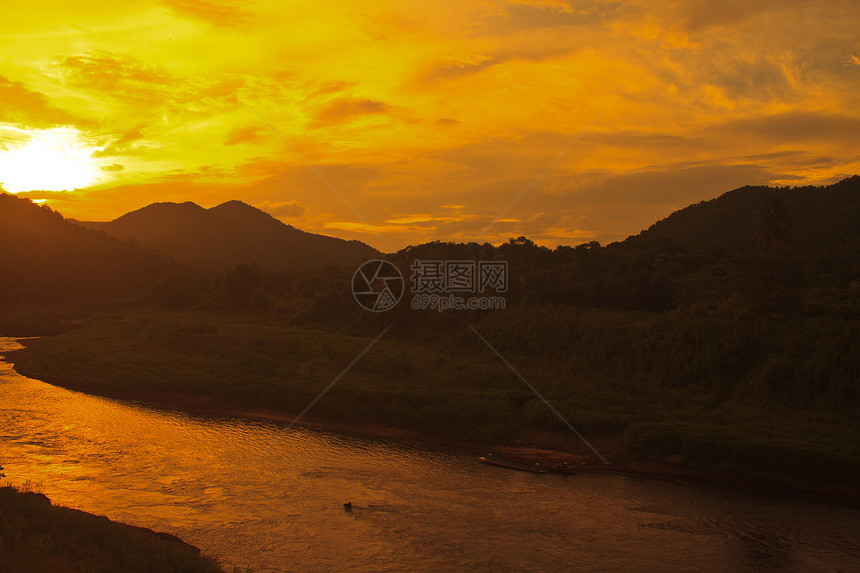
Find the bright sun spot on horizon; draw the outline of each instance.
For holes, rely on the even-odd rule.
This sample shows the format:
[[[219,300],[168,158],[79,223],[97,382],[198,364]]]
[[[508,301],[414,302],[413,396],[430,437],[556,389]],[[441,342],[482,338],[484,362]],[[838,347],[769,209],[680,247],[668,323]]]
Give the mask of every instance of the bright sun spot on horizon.
[[[14,193],[26,191],[69,191],[91,185],[97,181],[100,172],[91,154],[97,149],[81,142],[77,130],[70,128],[39,129],[22,132],[30,136],[28,141],[22,145],[0,152],[0,183],[6,191]]]

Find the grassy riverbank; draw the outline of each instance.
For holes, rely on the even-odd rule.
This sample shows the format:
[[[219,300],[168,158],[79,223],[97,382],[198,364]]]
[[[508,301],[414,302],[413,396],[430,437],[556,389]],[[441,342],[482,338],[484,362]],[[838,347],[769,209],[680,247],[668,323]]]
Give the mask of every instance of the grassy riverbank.
[[[565,417],[619,467],[672,466],[715,478],[750,480],[814,489],[849,492],[860,486],[860,424],[853,411],[820,401],[812,407],[798,407],[789,399],[762,399],[761,379],[772,366],[766,361],[739,374],[733,372],[749,350],[727,333],[729,328],[743,330],[744,325],[728,325],[705,319],[687,324],[690,316],[531,308],[527,313],[512,312],[475,321],[475,325]],[[269,314],[140,310],[94,318],[84,327],[41,341],[30,349],[10,356],[21,373],[92,393],[183,405],[198,403],[214,409],[263,408],[291,414],[298,413],[350,364],[386,325],[370,322],[338,330],[317,325],[292,325]],[[481,448],[502,445],[546,446],[588,456],[588,452],[548,409],[460,320],[426,329],[396,325],[317,402],[310,414],[317,419],[400,428],[440,439],[479,444]],[[695,346],[676,342],[696,335],[703,340]],[[693,381],[672,379],[673,368]]]
[[[53,505],[43,494],[18,491],[11,487],[0,487],[0,571],[13,573],[62,572],[111,573],[121,571],[128,573],[182,572],[187,573],[222,573],[221,569],[213,559],[201,555],[198,549],[171,535],[114,522],[106,518],[67,508]]]

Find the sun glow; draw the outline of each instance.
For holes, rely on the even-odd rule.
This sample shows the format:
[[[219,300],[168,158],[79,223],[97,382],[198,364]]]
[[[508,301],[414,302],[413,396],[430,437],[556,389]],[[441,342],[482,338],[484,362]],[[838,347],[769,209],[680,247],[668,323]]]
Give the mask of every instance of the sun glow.
[[[13,193],[36,190],[55,191],[68,191],[92,185],[98,180],[99,170],[92,157],[92,152],[98,149],[86,145],[81,141],[77,130],[70,128],[54,128],[41,130],[20,130],[20,134],[28,139],[18,147],[7,146],[7,150],[0,151],[0,182],[5,190]]]

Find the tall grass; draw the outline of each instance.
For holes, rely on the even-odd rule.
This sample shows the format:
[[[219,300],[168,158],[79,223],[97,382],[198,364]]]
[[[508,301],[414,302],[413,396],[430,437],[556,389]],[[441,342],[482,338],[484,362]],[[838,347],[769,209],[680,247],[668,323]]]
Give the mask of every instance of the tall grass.
[[[214,560],[201,555],[197,549],[171,536],[114,522],[108,519],[76,510],[53,505],[44,495],[30,492],[20,492],[11,487],[0,487],[0,570],[21,573],[52,571],[111,573],[119,571],[130,573],[159,573],[169,571],[180,571],[190,573],[221,573],[222,570]]]
[[[564,417],[590,439],[623,434],[624,450],[612,452],[614,457],[681,456],[685,463],[719,472],[784,475],[789,466],[800,480],[856,482],[860,452],[860,425],[857,414],[857,325],[809,321],[802,332],[776,322],[766,337],[756,330],[757,319],[723,314],[717,309],[687,308],[665,313],[626,312],[547,306],[535,306],[467,317],[473,325]],[[163,397],[172,393],[211,396],[225,404],[277,408],[293,414],[303,410],[379,333],[378,323],[354,324],[343,330],[306,324],[298,326],[256,314],[148,310],[103,317],[83,328],[48,339],[34,349],[27,373],[96,392]],[[537,432],[569,433],[567,427],[457,317],[430,316],[432,329],[415,318],[397,325],[318,402],[309,415],[338,420],[387,425],[444,437],[490,444],[511,442]]]

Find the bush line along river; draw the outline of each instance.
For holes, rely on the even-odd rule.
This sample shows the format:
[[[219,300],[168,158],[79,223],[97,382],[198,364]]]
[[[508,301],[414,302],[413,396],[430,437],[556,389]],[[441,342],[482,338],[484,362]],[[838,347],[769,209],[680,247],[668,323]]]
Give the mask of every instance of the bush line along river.
[[[715,325],[705,320],[643,315],[638,323],[609,311],[533,308],[485,317],[475,325],[555,407],[617,466],[672,464],[709,477],[760,482],[857,496],[860,485],[860,422],[849,405],[793,407],[784,395],[760,392],[754,377],[732,379],[724,364],[738,358],[736,333],[743,325]],[[264,408],[295,414],[303,410],[387,325],[371,323],[344,329],[287,325],[282,318],[247,312],[163,311],[148,309],[94,317],[83,327],[40,341],[29,351],[12,357],[22,373],[68,387],[97,394],[184,407],[205,405],[217,411]],[[432,439],[491,445],[526,442],[589,456],[589,452],[560,420],[459,320],[432,328],[394,327],[317,402],[310,414],[318,419],[353,424],[368,424],[417,432]],[[195,403],[186,397],[207,397]]]

